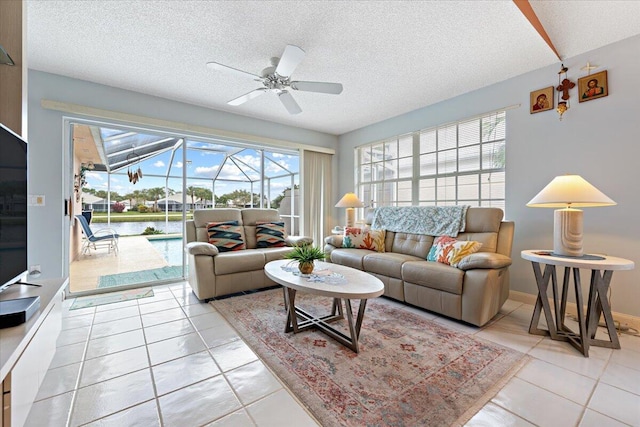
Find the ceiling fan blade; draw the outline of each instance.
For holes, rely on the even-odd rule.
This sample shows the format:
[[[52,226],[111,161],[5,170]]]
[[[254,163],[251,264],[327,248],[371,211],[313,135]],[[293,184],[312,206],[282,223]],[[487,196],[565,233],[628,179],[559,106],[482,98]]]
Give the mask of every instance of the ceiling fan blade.
[[[292,45],[287,45],[280,59],[277,67],[275,71],[279,76],[285,77],[289,77],[305,56],[305,52],[300,47]]]
[[[338,83],[321,82],[301,81],[292,81],[290,84],[291,88],[295,90],[314,92],[330,94],[340,94],[343,90],[342,84]]]
[[[220,71],[230,72],[237,75],[250,78],[257,81],[262,81],[262,77],[258,75],[244,71],[228,66],[215,62],[208,62],[207,67],[215,70]]]
[[[283,90],[279,95],[279,99],[288,111],[289,113],[293,115],[301,113],[302,111],[300,107],[289,92]]]
[[[261,95],[267,91],[269,90],[266,88],[259,88],[232,100],[227,103],[228,105],[237,106],[242,104]]]

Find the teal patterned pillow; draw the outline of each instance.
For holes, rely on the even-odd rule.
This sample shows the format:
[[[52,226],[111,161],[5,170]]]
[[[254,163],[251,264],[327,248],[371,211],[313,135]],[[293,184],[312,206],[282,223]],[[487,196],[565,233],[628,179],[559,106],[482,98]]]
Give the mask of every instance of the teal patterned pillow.
[[[281,247],[285,247],[285,226],[284,222],[256,222],[256,247],[260,248]]]
[[[227,252],[247,249],[241,233],[242,231],[242,226],[238,225],[238,221],[227,221],[225,222],[212,222],[207,224],[207,229],[209,237],[209,243],[214,245],[218,248],[219,252]]]

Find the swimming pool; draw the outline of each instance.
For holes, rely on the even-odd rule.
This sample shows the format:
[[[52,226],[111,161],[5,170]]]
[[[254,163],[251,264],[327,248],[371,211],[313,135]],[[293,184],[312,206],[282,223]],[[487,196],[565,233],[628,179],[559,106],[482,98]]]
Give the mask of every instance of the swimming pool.
[[[179,266],[182,265],[183,241],[182,237],[175,237],[173,238],[156,238],[148,239],[149,243],[165,258],[170,265],[175,265]]]

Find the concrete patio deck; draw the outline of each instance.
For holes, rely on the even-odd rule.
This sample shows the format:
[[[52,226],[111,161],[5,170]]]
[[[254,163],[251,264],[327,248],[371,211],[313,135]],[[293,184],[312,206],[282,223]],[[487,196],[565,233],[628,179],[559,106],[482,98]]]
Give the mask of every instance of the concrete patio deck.
[[[155,249],[145,236],[126,236],[119,239],[119,250],[117,254],[109,253],[106,248],[92,249],[89,254],[80,255],[70,264],[70,289],[72,293],[97,289],[99,277],[104,275],[139,271],[163,267],[168,265],[162,254]]]

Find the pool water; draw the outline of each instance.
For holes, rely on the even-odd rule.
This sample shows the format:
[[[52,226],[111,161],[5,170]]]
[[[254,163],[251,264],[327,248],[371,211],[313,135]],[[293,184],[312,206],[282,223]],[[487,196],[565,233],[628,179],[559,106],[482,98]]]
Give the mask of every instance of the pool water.
[[[164,239],[150,239],[149,242],[167,261],[171,265],[175,265],[179,266],[182,265],[183,243],[183,238],[166,238]]]

